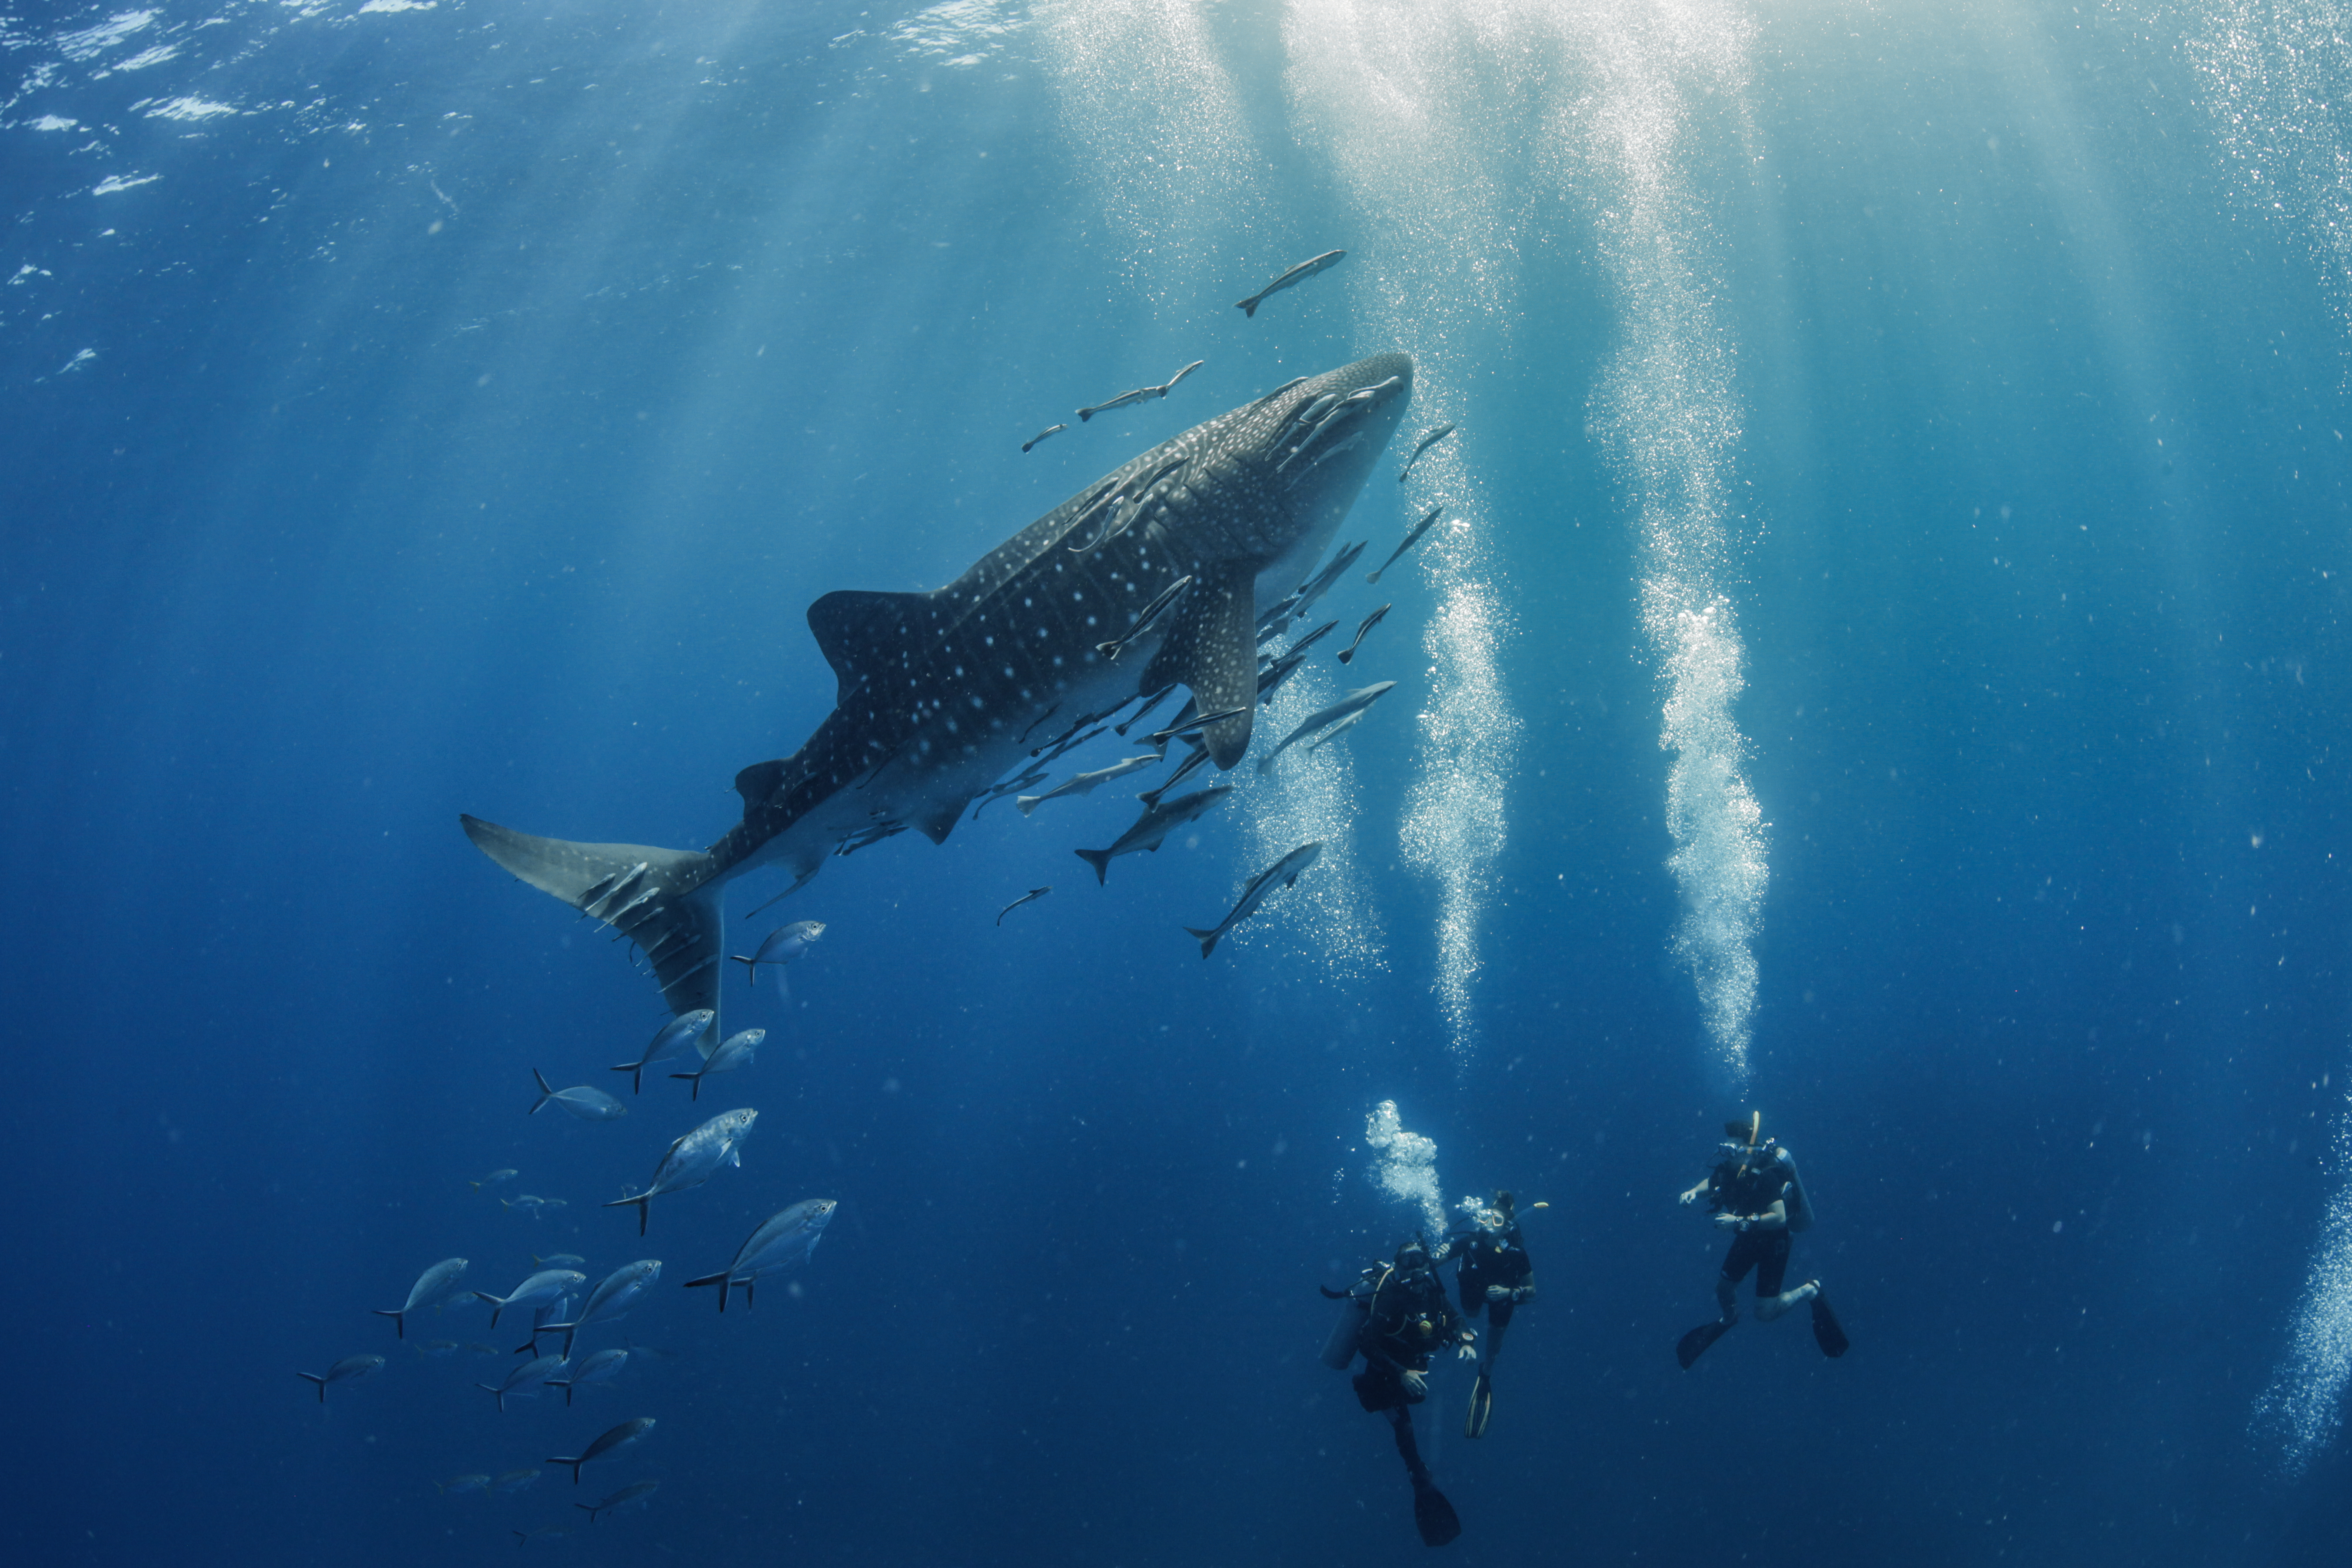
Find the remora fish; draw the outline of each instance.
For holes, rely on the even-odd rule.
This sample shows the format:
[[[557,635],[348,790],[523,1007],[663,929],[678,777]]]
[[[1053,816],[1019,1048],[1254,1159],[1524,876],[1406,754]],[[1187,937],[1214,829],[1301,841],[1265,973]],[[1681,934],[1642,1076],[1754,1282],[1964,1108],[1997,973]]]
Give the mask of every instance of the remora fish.
[[[621,1489],[593,1505],[574,1503],[575,1507],[590,1512],[592,1525],[597,1522],[597,1515],[639,1502],[659,1489],[661,1483],[655,1480],[644,1480]]]
[[[1398,482],[1403,483],[1420,457],[1438,442],[1455,431],[1456,426],[1450,422],[1435,428],[1422,437],[1398,475]]]
[[[472,1292],[477,1298],[489,1303],[493,1309],[490,1326],[495,1329],[499,1315],[510,1308],[532,1309],[554,1303],[587,1279],[583,1272],[569,1268],[551,1268],[538,1271],[528,1277],[509,1296],[502,1298],[484,1290]]]
[[[1171,773],[1166,781],[1152,790],[1139,795],[1136,798],[1147,808],[1156,808],[1161,800],[1178,785],[1208,763],[1206,751],[1195,750]]]
[[[695,1072],[670,1074],[671,1079],[689,1080],[693,1087],[690,1099],[698,1100],[699,1085],[705,1077],[731,1071],[751,1062],[756,1050],[764,1040],[767,1030],[755,1028],[740,1032],[728,1039],[714,1050]]]
[[[627,1115],[627,1108],[609,1094],[589,1086],[575,1086],[560,1090],[554,1089],[535,1067],[532,1071],[541,1096],[527,1114],[534,1114],[551,1100],[579,1120],[594,1121],[609,1121]]]
[[[1002,909],[994,923],[1001,928],[1003,919],[1013,910],[1047,895],[1054,889],[1049,886],[1031,889]]]
[[[727,1270],[685,1282],[687,1289],[719,1285],[719,1310],[724,1312],[730,1286],[743,1287],[748,1305],[752,1304],[752,1289],[760,1275],[777,1271],[804,1260],[813,1253],[837,1205],[837,1200],[814,1199],[799,1202],[769,1217],[741,1245]]]
[[[1067,428],[1066,423],[1057,423],[1040,432],[1022,445],[1021,450],[1025,454],[1045,439]]]
[[[1056,788],[1041,795],[1019,796],[1015,805],[1024,816],[1032,815],[1039,804],[1066,795],[1086,795],[1101,784],[1158,763],[1161,759],[1158,752],[1129,757],[1102,769],[1079,773]]]
[[[1194,361],[1182,367],[1163,384],[1142,387],[1123,393],[1101,405],[1077,410],[1081,423],[1089,420],[1096,414],[1109,411],[1156,397],[1164,398],[1182,379],[1206,362]]]
[[[631,1352],[625,1349],[613,1348],[594,1352],[572,1370],[570,1377],[561,1380],[550,1378],[547,1386],[564,1388],[567,1406],[572,1404],[573,1389],[582,1384],[612,1380],[625,1368]]]
[[[633,1092],[640,1092],[643,1069],[684,1049],[688,1043],[716,1028],[717,976],[710,977],[710,1005],[679,1010],[678,1015],[658,1030],[636,1062],[614,1065],[611,1070],[633,1073]],[[716,932],[712,933],[712,949],[716,951]]]
[[[1383,605],[1367,616],[1359,627],[1349,647],[1337,655],[1338,661],[1344,665],[1349,664],[1366,635],[1385,617],[1393,605]]]
[[[373,1310],[374,1314],[391,1317],[395,1321],[396,1337],[404,1339],[404,1316],[441,1301],[455,1289],[468,1266],[468,1259],[453,1257],[431,1266],[417,1278],[401,1310]]]
[[[562,1357],[568,1361],[577,1331],[582,1328],[619,1320],[658,1279],[662,1266],[660,1260],[644,1259],[625,1265],[612,1272],[591,1291],[576,1317],[569,1321],[549,1323],[533,1328],[533,1346],[540,1332],[562,1331],[565,1335]]]
[[[793,756],[747,767],[736,778],[743,820],[702,852],[542,839],[467,816],[460,820],[475,844],[516,877],[617,929],[643,949],[674,1013],[717,1006],[725,886],[746,870],[775,864],[805,882],[838,847],[877,827],[914,826],[942,841],[971,800],[1024,763],[1024,735],[1051,709],[1105,715],[1173,683],[1186,684],[1202,711],[1224,715],[1203,736],[1218,767],[1230,769],[1247,750],[1255,714],[1256,615],[1320,559],[1411,399],[1413,365],[1406,355],[1388,353],[1327,373],[1215,417],[1132,459],[1034,521],[944,588],[926,593],[833,593],[811,606],[809,622],[840,683],[835,709]],[[1183,574],[1196,577],[1180,606],[1114,666],[1094,646]],[[1110,495],[1130,495],[1137,512],[1125,531],[1076,554]]]
[[[568,1465],[572,1468],[575,1486],[579,1481],[580,1467],[595,1459],[605,1457],[635,1443],[656,1424],[656,1418],[639,1417],[615,1426],[596,1437],[579,1457],[551,1457],[545,1463]]]
[[[361,1354],[343,1358],[331,1365],[324,1374],[312,1374],[298,1372],[298,1376],[317,1385],[319,1401],[323,1404],[328,1385],[355,1381],[367,1375],[384,1365],[386,1357],[374,1354]]]
[[[1344,249],[1333,249],[1291,267],[1255,294],[1236,302],[1236,306],[1244,310],[1245,317],[1254,318],[1255,309],[1265,299],[1328,268],[1344,258],[1347,253]]]
[[[1364,716],[1363,710],[1360,710],[1337,722],[1305,746],[1306,754],[1311,755],[1324,745],[1360,722]]]
[[[1262,775],[1270,773],[1276,759],[1291,745],[1322,729],[1367,708],[1395,687],[1396,681],[1389,680],[1350,691],[1338,701],[1310,715],[1258,763],[1257,769]]]
[[[1302,617],[1359,557],[1366,547],[1366,542],[1358,542],[1340,550],[1330,563],[1297,586],[1259,617],[1256,628],[1261,642],[1276,635],[1287,621]]]
[[[539,1387],[565,1368],[566,1357],[554,1355],[538,1357],[512,1367],[499,1384],[476,1384],[477,1387],[492,1393],[499,1412],[503,1414],[504,1399],[509,1395],[536,1398]]]
[[[1119,637],[1097,644],[1097,652],[1115,661],[1129,644],[1133,643],[1153,626],[1160,616],[1171,607],[1183,590],[1191,585],[1192,579],[1187,575],[1171,584],[1139,612],[1127,633]]]
[[[740,1144],[757,1118],[758,1110],[746,1108],[729,1111],[711,1119],[673,1142],[658,1164],[652,1180],[642,1193],[611,1201],[602,1206],[636,1205],[640,1211],[640,1235],[645,1233],[651,1198],[700,1185],[723,1164],[740,1165]]]
[[[1422,519],[1408,533],[1403,541],[1380,568],[1368,574],[1367,583],[1377,584],[1384,572],[1412,549],[1429,529],[1444,509],[1441,503]]]
[[[1099,884],[1107,883],[1108,863],[1120,855],[1139,851],[1156,851],[1169,833],[1180,825],[1194,820],[1231,793],[1233,786],[1213,786],[1160,805],[1148,805],[1140,817],[1108,847],[1101,850],[1077,849],[1075,853],[1096,869]]]
[[[1277,887],[1288,888],[1318,858],[1324,845],[1316,840],[1293,850],[1252,880],[1230,913],[1213,930],[1185,928],[1189,934],[1201,942],[1202,957],[1207,958],[1222,937],[1241,921],[1254,914],[1265,897]]]
[[[770,933],[754,954],[748,957],[730,954],[730,961],[746,963],[749,981],[756,984],[758,965],[767,963],[781,969],[798,957],[821,938],[827,928],[824,922],[806,920],[789,923]]]

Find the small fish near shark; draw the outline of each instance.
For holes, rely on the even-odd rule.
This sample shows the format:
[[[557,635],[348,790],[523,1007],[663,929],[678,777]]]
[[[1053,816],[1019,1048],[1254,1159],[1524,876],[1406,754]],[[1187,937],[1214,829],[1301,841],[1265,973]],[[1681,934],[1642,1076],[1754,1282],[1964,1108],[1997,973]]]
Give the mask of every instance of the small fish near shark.
[[[1294,849],[1254,879],[1227,916],[1213,929],[1183,928],[1201,943],[1202,959],[1208,959],[1220,940],[1244,921],[1251,917],[1272,891],[1294,885],[1299,875],[1314,864],[1324,847],[1322,841],[1314,841]]]
[[[1028,736],[1058,711],[1071,739],[1179,683],[1190,689],[1209,759],[1230,770],[1248,749],[1256,707],[1259,615],[1313,571],[1404,416],[1414,386],[1411,357],[1387,352],[1287,384],[1159,444],[1082,489],[936,591],[828,593],[809,607],[809,625],[838,682],[835,708],[792,756],[752,764],[736,774],[742,819],[702,851],[541,838],[468,815],[459,820],[469,839],[509,873],[613,928],[642,951],[674,1015],[719,1008],[724,898],[729,882],[755,868],[780,867],[803,884],[833,856],[912,826],[942,842],[969,805],[1038,747]],[[1138,612],[1185,575],[1193,583],[1154,625],[1137,628]],[[1283,275],[1282,288],[1339,258],[1334,252]],[[1134,628],[1116,662],[1097,646]],[[617,1069],[640,1075],[654,1053]]]
[[[1349,254],[1343,249],[1334,249],[1297,264],[1285,271],[1255,294],[1236,302],[1236,307],[1244,311],[1245,318],[1254,318],[1256,308],[1269,296],[1286,289],[1335,265]]]

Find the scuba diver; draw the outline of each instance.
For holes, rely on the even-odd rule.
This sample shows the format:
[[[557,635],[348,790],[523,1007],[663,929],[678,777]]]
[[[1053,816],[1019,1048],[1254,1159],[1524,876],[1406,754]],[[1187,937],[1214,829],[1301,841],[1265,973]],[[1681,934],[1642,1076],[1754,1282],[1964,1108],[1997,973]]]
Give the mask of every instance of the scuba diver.
[[[1489,1208],[1473,1209],[1474,1227],[1453,1239],[1449,1255],[1460,1258],[1456,1282],[1464,1317],[1474,1320],[1487,1309],[1491,1323],[1472,1392],[1464,1430],[1466,1438],[1482,1437],[1492,1414],[1491,1370],[1517,1308],[1536,1299],[1531,1265],[1520,1231],[1513,1194],[1498,1189]]]
[[[1417,1449],[1410,1409],[1427,1398],[1426,1373],[1433,1354],[1451,1344],[1462,1358],[1475,1358],[1475,1336],[1448,1300],[1425,1244],[1417,1237],[1401,1247],[1391,1265],[1367,1268],[1354,1288],[1343,1293],[1324,1288],[1325,1296],[1348,1301],[1322,1354],[1326,1364],[1344,1371],[1360,1353],[1367,1364],[1351,1380],[1360,1403],[1367,1412],[1387,1415],[1413,1488],[1415,1524],[1425,1544],[1441,1547],[1459,1536],[1461,1526],[1454,1509],[1434,1486]]]
[[[1721,1317],[1683,1335],[1675,1352],[1685,1371],[1738,1321],[1737,1287],[1751,1268],[1756,1270],[1756,1315],[1760,1321],[1772,1321],[1799,1304],[1811,1301],[1814,1337],[1824,1355],[1833,1358],[1843,1355],[1849,1343],[1816,1279],[1784,1291],[1780,1289],[1790,1254],[1792,1233],[1810,1227],[1814,1215],[1791,1153],[1775,1139],[1760,1140],[1760,1111],[1746,1124],[1728,1122],[1717,1163],[1706,1178],[1678,1196],[1685,1206],[1706,1197],[1717,1228],[1736,1232],[1715,1286]]]

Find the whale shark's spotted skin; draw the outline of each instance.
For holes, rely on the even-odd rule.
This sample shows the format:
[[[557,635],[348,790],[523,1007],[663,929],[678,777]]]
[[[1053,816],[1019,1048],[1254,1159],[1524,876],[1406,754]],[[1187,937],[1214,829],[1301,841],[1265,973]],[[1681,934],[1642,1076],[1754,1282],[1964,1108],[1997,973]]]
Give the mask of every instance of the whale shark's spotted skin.
[[[926,593],[833,592],[810,606],[809,625],[839,681],[835,709],[793,755],[741,770],[742,821],[701,853],[538,838],[468,816],[462,820],[476,843],[514,875],[617,927],[645,948],[675,1012],[718,1005],[719,900],[725,881],[755,865],[783,864],[804,882],[831,856],[914,826],[942,841],[970,802],[1000,776],[1144,695],[1182,683],[1202,714],[1233,714],[1202,731],[1212,760],[1228,769],[1247,751],[1255,705],[1257,606],[1297,584],[1324,551],[1405,411],[1413,378],[1410,357],[1388,353],[1288,384],[1139,455],[1042,516],[942,588]],[[1168,612],[1111,659],[1097,647],[1124,637],[1154,598],[1187,574],[1193,579]]]

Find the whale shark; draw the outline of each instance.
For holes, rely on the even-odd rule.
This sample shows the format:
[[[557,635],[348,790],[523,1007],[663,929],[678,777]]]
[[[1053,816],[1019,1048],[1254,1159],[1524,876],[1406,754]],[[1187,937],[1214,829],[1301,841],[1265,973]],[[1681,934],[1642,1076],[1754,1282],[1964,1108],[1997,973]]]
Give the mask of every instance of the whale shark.
[[[1295,592],[1326,549],[1407,409],[1414,375],[1409,355],[1386,352],[1284,386],[1172,437],[1088,484],[935,591],[827,593],[808,607],[808,626],[837,680],[836,706],[794,753],[740,770],[741,820],[702,851],[540,837],[465,814],[459,821],[471,841],[508,872],[621,932],[643,952],[674,1015],[719,1006],[725,888],[748,870],[778,865],[803,885],[825,862],[913,826],[943,842],[967,805],[1009,771],[1080,743],[1131,702],[1155,703],[1181,683],[1209,722],[1199,732],[1210,761],[1230,770],[1248,750],[1257,699],[1260,608]]]

